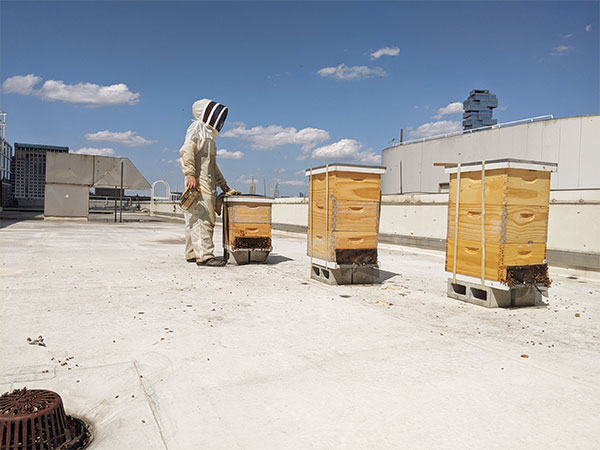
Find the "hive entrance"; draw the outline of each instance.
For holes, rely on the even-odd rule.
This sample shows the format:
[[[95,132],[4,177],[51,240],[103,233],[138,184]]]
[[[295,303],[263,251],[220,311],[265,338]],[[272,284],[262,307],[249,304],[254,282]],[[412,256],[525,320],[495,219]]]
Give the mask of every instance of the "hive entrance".
[[[522,284],[529,285],[542,285],[548,287],[551,285],[551,281],[549,277],[547,264],[535,264],[537,265],[514,266],[507,266],[507,285],[511,287]]]
[[[0,450],[84,449],[90,441],[90,433],[86,424],[81,420],[65,414],[61,397],[57,393],[47,390],[29,390],[25,387],[0,396]]]
[[[267,249],[271,247],[271,239],[267,237],[234,237],[233,248],[236,249]]]

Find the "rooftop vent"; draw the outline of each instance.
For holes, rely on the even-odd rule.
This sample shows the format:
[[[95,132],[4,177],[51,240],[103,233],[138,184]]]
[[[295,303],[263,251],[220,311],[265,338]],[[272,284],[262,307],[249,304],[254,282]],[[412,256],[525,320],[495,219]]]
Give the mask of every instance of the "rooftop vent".
[[[498,101],[496,95],[491,94],[489,90],[478,90],[476,89],[471,91],[469,97],[463,102],[463,129],[466,130],[479,128],[497,124],[497,120],[492,119],[492,110],[498,106]]]
[[[89,440],[89,432],[87,426],[80,420],[65,414],[61,397],[57,393],[46,390],[30,390],[24,388],[0,395],[0,450],[36,450],[47,449],[56,450],[85,448]]]

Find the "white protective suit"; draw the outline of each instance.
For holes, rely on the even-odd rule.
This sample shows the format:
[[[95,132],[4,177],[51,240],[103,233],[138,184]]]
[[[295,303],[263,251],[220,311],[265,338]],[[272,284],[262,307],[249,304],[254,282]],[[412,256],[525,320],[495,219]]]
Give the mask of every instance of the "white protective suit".
[[[227,115],[227,107],[206,98],[193,103],[192,110],[194,119],[187,131],[184,143],[179,152],[182,171],[185,176],[194,176],[201,191],[199,198],[189,209],[184,211],[186,244],[185,253],[188,260],[195,258],[197,262],[204,262],[214,257],[213,233],[215,221],[215,197],[216,187],[225,188],[227,184],[216,162],[216,147],[215,140]]]

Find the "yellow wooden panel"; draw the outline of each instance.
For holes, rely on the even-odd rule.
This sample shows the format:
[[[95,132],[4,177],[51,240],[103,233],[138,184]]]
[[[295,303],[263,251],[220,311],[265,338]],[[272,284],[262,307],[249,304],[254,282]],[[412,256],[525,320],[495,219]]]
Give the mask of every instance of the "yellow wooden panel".
[[[307,254],[311,257],[311,247],[312,249],[312,256],[316,258],[333,261],[333,255],[335,254],[330,237],[329,254],[328,258],[326,252],[327,247],[326,240],[326,233],[316,232],[308,237],[307,248]]]
[[[363,232],[353,231],[349,232],[345,231],[334,232],[334,245],[335,249],[371,249],[377,247],[377,233],[373,232]]]
[[[508,244],[486,243],[485,278],[494,281],[505,281],[506,273],[506,266],[523,265],[544,264],[546,256],[546,243],[522,244]],[[459,239],[457,249],[457,273],[477,277],[481,277],[481,242],[467,241]],[[446,271],[453,272],[454,247],[454,239],[448,239],[446,253]]]
[[[546,244],[547,240],[548,218],[548,206],[535,206],[513,205],[507,205],[506,210],[505,243],[542,243]]]
[[[548,207],[538,206],[511,205],[507,206],[493,205],[486,205],[485,214],[485,241],[499,243],[545,243],[547,239]],[[479,204],[475,205],[461,204],[459,216],[459,240],[481,241],[481,208]],[[455,238],[455,204],[450,204],[448,208],[449,212],[448,219],[448,237]]]
[[[336,200],[333,205],[333,211],[332,218],[333,222],[332,227],[333,231],[352,231],[377,233],[379,220],[379,202],[364,202]]]
[[[307,247],[309,257],[310,255],[311,243],[313,250],[313,257],[326,259],[327,247],[329,251],[329,261],[335,261],[335,249],[373,249],[377,248],[377,233],[353,232],[345,232],[338,231],[329,234],[329,246],[327,246],[327,234],[319,233],[313,233],[312,238],[309,235]]]
[[[353,231],[374,232],[378,231],[379,202],[362,202],[340,201],[335,200],[330,202],[330,208],[327,212],[328,216],[328,226],[331,231]],[[312,201],[313,227],[316,231],[325,230],[325,218],[326,214],[325,205],[325,201]]]
[[[360,201],[374,201],[378,202],[380,199],[380,184],[381,180],[379,174],[360,173],[350,172],[333,172],[329,174],[329,197],[337,200]],[[326,194],[327,181],[324,173],[317,175],[313,175],[312,187],[309,191],[312,195],[312,199],[324,199]]]
[[[271,206],[259,203],[254,204],[250,203],[239,204],[233,203],[232,205],[232,212],[229,217],[230,222],[237,223],[271,223]]]
[[[459,238],[457,249],[457,273],[470,276],[481,277],[481,243],[476,241],[464,241]],[[495,281],[503,281],[501,280],[503,266],[501,248],[501,244],[496,243],[486,244],[485,279]],[[453,272],[454,246],[454,239],[447,239],[446,260],[446,271]]]
[[[498,169],[485,172],[485,205],[492,204],[500,205],[505,203],[505,191],[507,176],[506,169]],[[481,204],[481,172],[467,172],[461,173],[460,182],[460,195],[459,202],[467,204]],[[450,180],[449,203],[456,204],[457,174],[451,174]]]
[[[550,186],[550,172],[546,172],[520,169],[498,169],[485,172],[485,204],[514,204],[534,206],[547,206],[549,202]],[[459,203],[474,204],[481,204],[481,171],[461,173]],[[451,174],[450,181],[449,203],[456,204],[457,174]]]
[[[545,263],[546,257],[546,243],[533,243],[531,244],[504,244],[504,266],[523,265],[532,265]]]
[[[311,201],[318,200],[325,200],[326,192],[326,179],[325,174],[312,175],[312,180],[309,184],[309,198]],[[330,185],[330,187],[330,193],[332,190]]]
[[[506,194],[506,204],[513,205],[548,206],[549,202],[550,188],[550,172],[545,172],[520,169],[507,169],[508,179]]]
[[[271,237],[271,224],[257,223],[229,223],[230,235],[230,239],[234,237]]]
[[[379,202],[381,197],[380,190],[381,178],[379,174],[375,174],[348,172],[333,172],[334,184],[334,196],[336,200],[361,201],[374,201]]]

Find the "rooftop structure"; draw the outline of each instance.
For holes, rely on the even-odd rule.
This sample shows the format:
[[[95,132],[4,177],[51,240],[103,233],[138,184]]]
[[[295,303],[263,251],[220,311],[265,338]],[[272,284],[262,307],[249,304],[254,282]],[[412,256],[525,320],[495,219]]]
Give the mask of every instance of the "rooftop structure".
[[[600,139],[600,115],[589,115],[534,121],[506,126],[496,125],[490,128],[443,137],[413,141],[386,148],[382,152],[382,165],[388,169],[382,178],[382,194],[415,193],[437,193],[447,190],[447,179],[442,166],[434,166],[434,163],[452,163],[498,159],[503,158],[513,158],[553,162],[558,163],[559,170],[552,178],[551,190],[569,190],[600,189],[600,178],[597,174],[597,168],[600,164],[600,154],[597,150]]]
[[[92,425],[95,438],[89,449],[248,448],[595,448],[600,440],[598,390],[600,386],[600,283],[551,273],[554,282],[547,301],[533,308],[491,310],[446,298],[443,253],[380,244],[381,284],[369,286],[330,286],[307,279],[306,236],[275,232],[269,264],[221,268],[200,267],[184,262],[182,222],[149,222],[147,216],[131,216],[129,223],[2,222],[0,233],[1,291],[0,392],[22,387],[50,389],[61,394],[68,413],[85,419]],[[26,338],[42,335],[46,346],[29,345]]]
[[[466,130],[490,126],[497,124],[497,120],[492,119],[492,110],[498,106],[498,100],[494,94],[490,94],[489,90],[478,90],[476,89],[471,91],[469,96],[463,103],[463,128]]]

